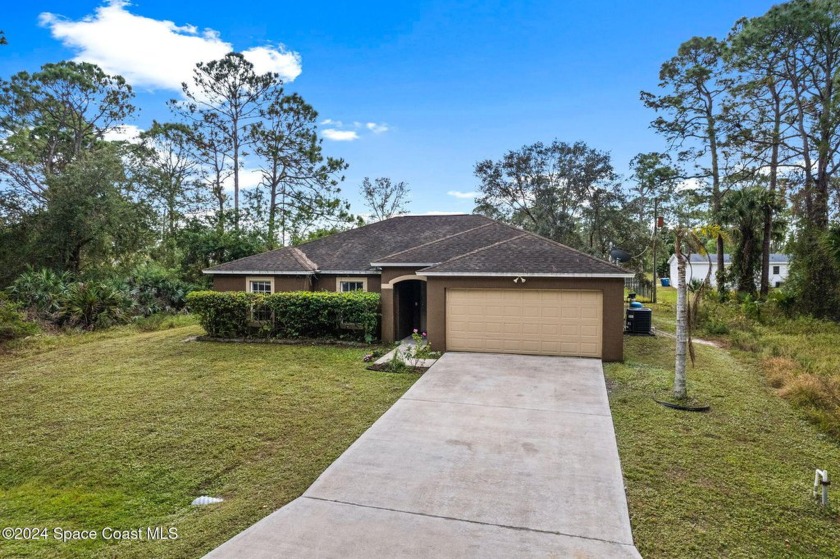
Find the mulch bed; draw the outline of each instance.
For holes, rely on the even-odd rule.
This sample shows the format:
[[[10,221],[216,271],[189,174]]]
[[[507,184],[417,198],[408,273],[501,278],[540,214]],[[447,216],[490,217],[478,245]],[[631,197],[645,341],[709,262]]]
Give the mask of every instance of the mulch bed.
[[[369,370],[383,372],[392,372],[388,363],[384,363],[382,364],[373,364],[367,367],[365,367]],[[413,367],[407,366],[404,370],[399,372],[411,372],[419,374],[425,373],[430,367]]]
[[[194,340],[205,342],[236,343],[254,343],[269,344],[292,345],[309,345],[313,346],[326,345],[330,345],[357,348],[368,348],[372,345],[364,342],[346,340],[324,339],[290,339],[268,338],[222,338],[207,336],[197,336]]]

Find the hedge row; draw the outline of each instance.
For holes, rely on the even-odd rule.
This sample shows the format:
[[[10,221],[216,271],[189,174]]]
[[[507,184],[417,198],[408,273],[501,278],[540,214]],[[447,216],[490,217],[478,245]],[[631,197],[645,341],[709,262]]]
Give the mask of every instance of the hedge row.
[[[197,291],[187,295],[187,304],[190,311],[199,315],[201,324],[209,336],[224,338],[344,338],[363,339],[370,342],[378,337],[378,328],[380,297],[378,293],[360,292],[341,293],[300,291],[275,293],[270,295],[234,292]]]

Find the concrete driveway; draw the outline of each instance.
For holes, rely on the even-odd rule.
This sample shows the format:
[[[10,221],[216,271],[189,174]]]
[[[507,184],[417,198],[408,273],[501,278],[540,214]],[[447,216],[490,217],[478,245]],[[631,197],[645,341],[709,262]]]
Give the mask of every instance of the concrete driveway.
[[[299,558],[454,557],[511,558],[515,557],[640,558],[632,539],[621,471],[601,363],[593,359],[462,353],[447,353],[392,407],[314,482],[305,494],[210,552],[207,558]]]

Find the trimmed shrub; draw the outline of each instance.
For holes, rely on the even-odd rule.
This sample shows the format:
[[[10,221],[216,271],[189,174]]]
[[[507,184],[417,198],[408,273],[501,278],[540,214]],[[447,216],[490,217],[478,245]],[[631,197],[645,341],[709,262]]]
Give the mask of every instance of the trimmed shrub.
[[[199,315],[201,325],[210,336],[224,338],[340,338],[363,339],[369,343],[378,337],[378,326],[380,297],[378,293],[360,292],[339,293],[333,292],[311,292],[307,291],[283,292],[267,295],[238,292],[199,291],[190,293],[187,297],[187,304],[190,311]]]

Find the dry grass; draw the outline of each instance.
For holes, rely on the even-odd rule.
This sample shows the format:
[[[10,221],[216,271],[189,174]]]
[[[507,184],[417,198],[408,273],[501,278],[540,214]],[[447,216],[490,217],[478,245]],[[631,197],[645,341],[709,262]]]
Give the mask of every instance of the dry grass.
[[[712,405],[710,413],[679,412],[657,405],[650,396],[673,385],[674,345],[673,338],[626,337],[626,363],[604,366],[611,387],[610,402],[621,458],[635,542],[645,559],[726,557],[733,558],[793,557],[797,558],[840,557],[840,517],[836,508],[822,509],[810,497],[815,468],[827,468],[834,476],[840,469],[840,445],[803,420],[801,409],[792,407],[794,394],[783,399],[769,386],[753,354],[705,346],[697,346],[697,365],[688,369],[689,393]],[[798,361],[789,357],[776,357],[766,364],[779,367],[781,384],[807,378]],[[654,318],[663,324],[674,317],[660,308]],[[825,386],[815,385],[818,394],[825,392]]]
[[[772,303],[763,305],[757,314],[734,302],[719,304],[707,299],[703,306],[702,321],[695,336],[711,338],[734,351],[739,356],[756,363],[756,367],[763,373],[768,385],[776,390],[777,395],[787,400],[806,418],[816,424],[821,431],[840,440],[840,324],[806,317],[789,318],[775,308]],[[661,303],[655,306],[654,316],[657,327],[672,331],[675,294],[675,289],[662,289],[659,293]]]

